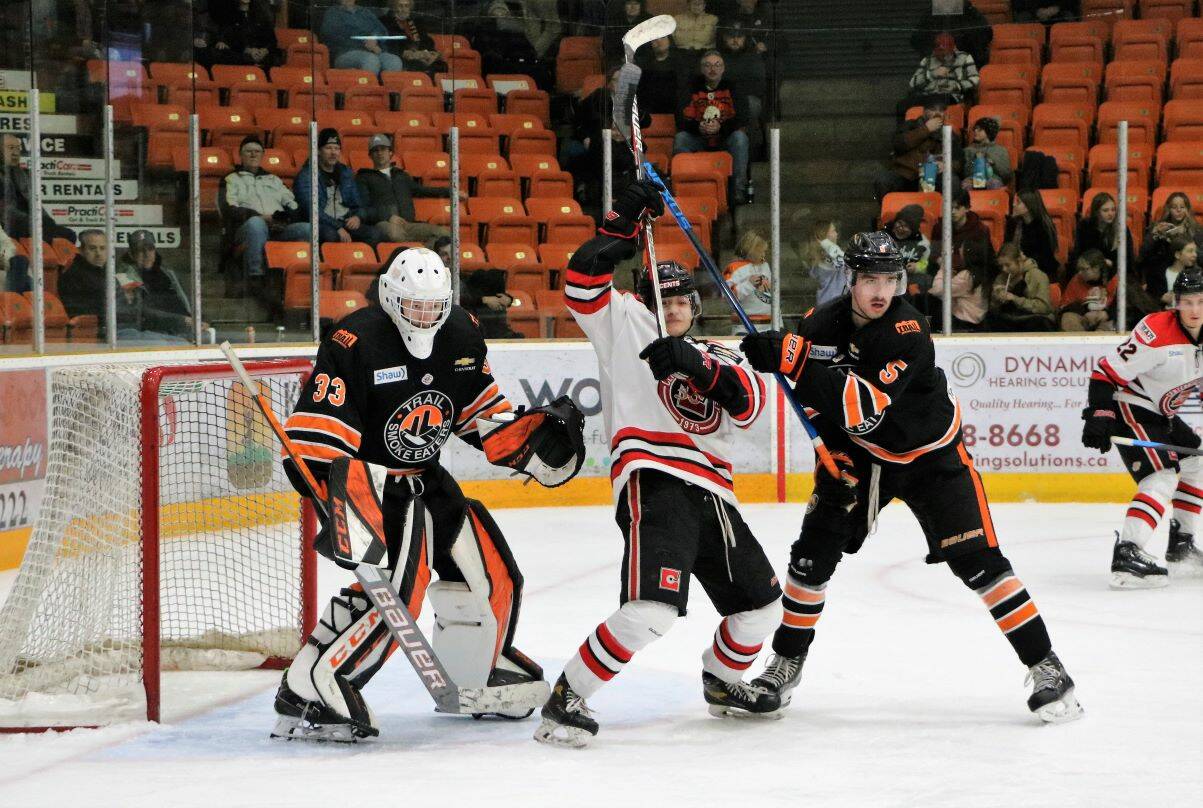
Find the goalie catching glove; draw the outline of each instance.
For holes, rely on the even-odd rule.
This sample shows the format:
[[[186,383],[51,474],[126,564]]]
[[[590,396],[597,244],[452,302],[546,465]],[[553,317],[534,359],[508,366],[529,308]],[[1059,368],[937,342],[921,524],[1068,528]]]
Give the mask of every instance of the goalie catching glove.
[[[534,479],[545,487],[556,487],[567,482],[578,473],[584,461],[585,449],[583,438],[584,416],[568,396],[562,396],[548,405],[527,410],[520,409],[514,413],[501,413],[488,418],[478,418],[476,422],[483,449],[490,463],[511,468]]]

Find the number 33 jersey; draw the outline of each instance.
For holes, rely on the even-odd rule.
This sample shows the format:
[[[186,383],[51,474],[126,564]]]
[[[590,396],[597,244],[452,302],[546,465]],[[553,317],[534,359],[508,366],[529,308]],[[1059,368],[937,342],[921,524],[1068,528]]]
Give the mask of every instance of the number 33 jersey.
[[[468,313],[456,305],[436,336],[432,353],[427,359],[415,359],[406,349],[399,332],[385,311],[374,305],[349,314],[320,346],[313,373],[303,389],[296,407],[284,427],[315,475],[323,480],[331,460],[346,455],[398,470],[435,465],[440,450],[453,433],[479,449],[475,419],[513,409],[494,382],[486,357],[486,347],[478,326]]]
[[[1116,347],[1114,352],[1098,361],[1092,374],[1089,387],[1089,403],[1093,406],[1106,405],[1114,401],[1143,408],[1170,418],[1175,416],[1180,408],[1203,383],[1203,348],[1187,334],[1181,325],[1176,311],[1170,310],[1148,315],[1138,323],[1127,340]]]

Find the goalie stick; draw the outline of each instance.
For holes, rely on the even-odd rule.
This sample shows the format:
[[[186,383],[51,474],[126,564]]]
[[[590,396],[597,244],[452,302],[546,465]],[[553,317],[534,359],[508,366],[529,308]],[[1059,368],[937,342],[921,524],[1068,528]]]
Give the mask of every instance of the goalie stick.
[[[432,648],[387,576],[376,566],[360,563],[353,571],[365,593],[379,612],[393,639],[400,647],[434,701],[437,711],[447,713],[499,713],[511,708],[505,687],[458,688]],[[322,485],[317,481],[276,417],[269,402],[226,340],[220,347],[242,384],[255,401],[261,413],[302,476],[311,498],[322,517],[329,518]]]
[[[635,54],[639,47],[653,40],[670,35],[676,30],[676,20],[670,15],[658,15],[642,22],[632,28],[623,36],[624,64],[620,70],[612,105],[613,123],[633,151],[638,179],[645,179],[642,139],[637,96],[637,92],[642,70],[634,63]],[[662,299],[658,275],[652,219],[648,217],[644,222],[645,263],[652,285],[659,337],[667,333],[664,317]]]

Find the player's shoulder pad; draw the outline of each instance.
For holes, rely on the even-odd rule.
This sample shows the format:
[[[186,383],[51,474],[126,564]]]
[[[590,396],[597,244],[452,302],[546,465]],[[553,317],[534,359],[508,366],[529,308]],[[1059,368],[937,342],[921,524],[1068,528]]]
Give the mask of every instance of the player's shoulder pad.
[[[355,349],[361,341],[372,342],[381,329],[397,329],[388,316],[379,306],[370,305],[353,312],[340,320],[325,341],[329,346],[349,351]]]
[[[1166,310],[1150,314],[1143,318],[1133,330],[1132,335],[1139,342],[1150,347],[1158,347],[1186,342],[1187,338],[1180,327],[1175,310]]]

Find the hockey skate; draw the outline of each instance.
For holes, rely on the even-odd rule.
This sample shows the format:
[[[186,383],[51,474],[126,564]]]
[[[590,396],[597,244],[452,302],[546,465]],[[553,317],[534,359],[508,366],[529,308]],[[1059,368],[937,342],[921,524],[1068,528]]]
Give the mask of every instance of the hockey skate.
[[[588,745],[599,729],[598,723],[591,717],[591,713],[583,698],[574,692],[562,673],[553,687],[550,697],[541,710],[542,721],[534,734],[534,739],[542,743],[573,748],[582,748]]]
[[[1158,565],[1155,559],[1133,542],[1120,541],[1118,534],[1114,548],[1111,568],[1112,574],[1110,585],[1113,589],[1159,588],[1168,585],[1168,572],[1166,568]]]
[[[741,681],[728,683],[704,670],[702,676],[704,697],[709,706],[710,714],[716,716],[748,717],[773,719],[780,718],[781,698],[774,693]]]
[[[799,683],[801,670],[806,657],[806,651],[796,657],[791,657],[775,654],[771,657],[763,672],[751,681],[751,686],[762,689],[779,697],[781,710],[790,705],[792,698],[792,691]]]
[[[1065,723],[1082,717],[1084,711],[1074,694],[1074,683],[1055,653],[1051,651],[1044,659],[1031,667],[1024,684],[1033,683],[1033,691],[1027,702],[1030,710],[1046,723]]]
[[[1196,576],[1203,575],[1203,552],[1195,544],[1193,535],[1182,532],[1179,522],[1171,519],[1168,547],[1165,555],[1166,567],[1176,576]]]
[[[356,720],[345,717],[321,702],[305,700],[289,688],[286,681],[282,681],[275,699],[275,707],[278,717],[277,723],[270,737],[274,739],[348,743],[354,743],[361,739],[379,735],[378,729],[373,725],[370,713],[358,693],[350,684],[341,683],[345,694],[348,690],[355,694],[355,700],[363,709],[366,720]]]

